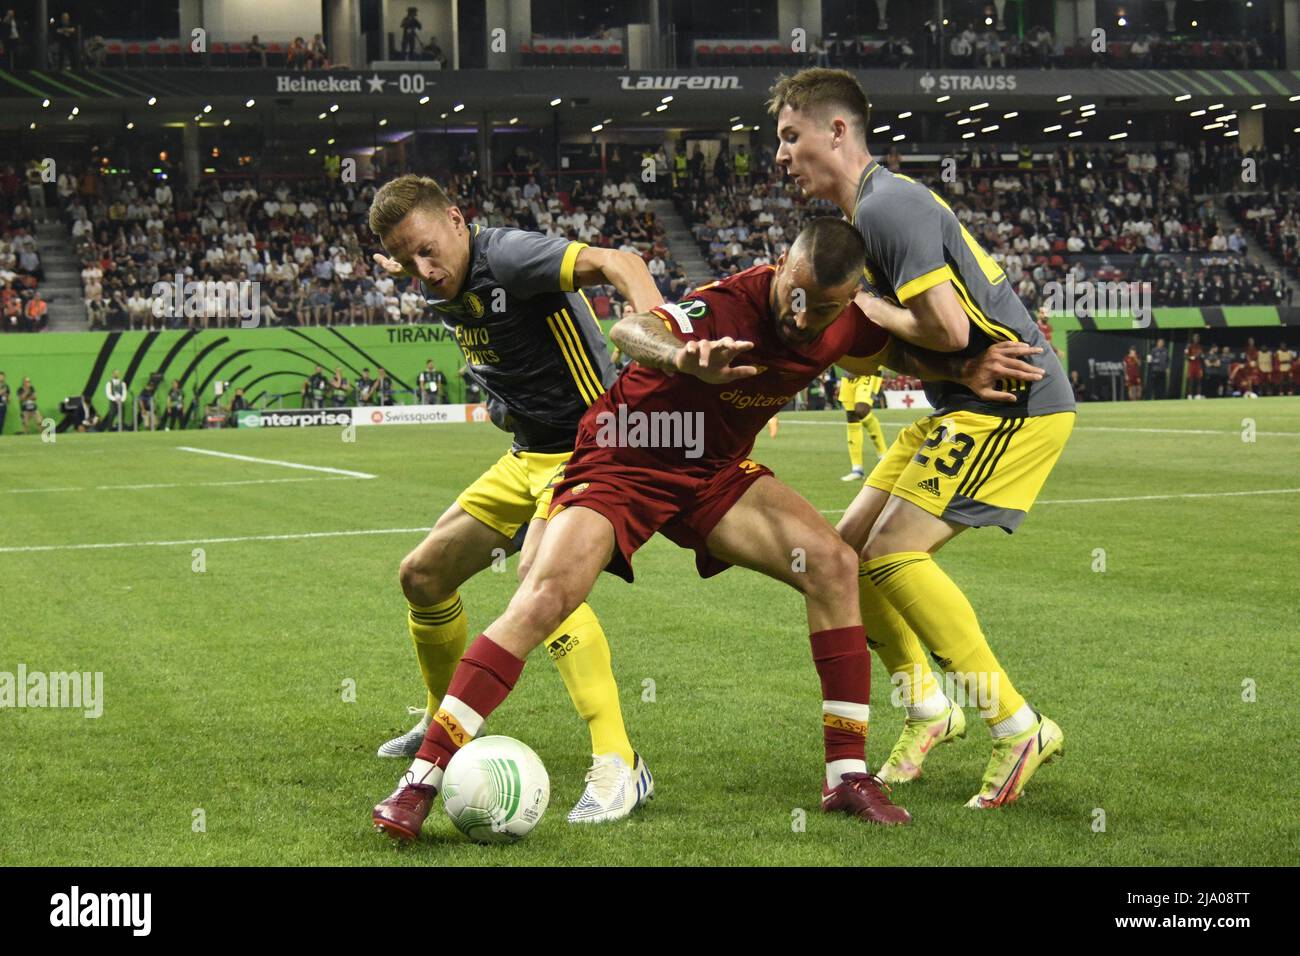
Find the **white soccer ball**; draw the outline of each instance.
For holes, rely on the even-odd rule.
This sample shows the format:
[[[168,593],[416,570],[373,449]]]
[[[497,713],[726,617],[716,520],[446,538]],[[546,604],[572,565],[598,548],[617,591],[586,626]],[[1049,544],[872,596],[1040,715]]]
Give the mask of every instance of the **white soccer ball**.
[[[531,748],[516,739],[498,735],[475,739],[458,751],[449,762],[443,778],[442,793],[444,808],[456,827],[473,841],[483,843],[514,842],[526,836],[539,822],[549,803],[549,776],[541,760]]]

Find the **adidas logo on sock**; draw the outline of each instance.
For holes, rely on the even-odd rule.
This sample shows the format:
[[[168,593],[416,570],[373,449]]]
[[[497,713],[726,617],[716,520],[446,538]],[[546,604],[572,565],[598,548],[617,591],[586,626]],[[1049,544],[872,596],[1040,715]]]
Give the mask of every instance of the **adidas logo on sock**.
[[[941,495],[938,478],[932,477],[918,483],[917,487],[931,494],[936,497],[940,497]]]

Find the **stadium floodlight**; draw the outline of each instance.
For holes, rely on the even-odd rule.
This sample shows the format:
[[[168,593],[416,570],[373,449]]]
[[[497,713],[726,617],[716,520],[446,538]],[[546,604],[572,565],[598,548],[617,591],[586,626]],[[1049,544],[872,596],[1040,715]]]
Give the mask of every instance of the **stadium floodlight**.
[[[1191,93],[1184,93],[1175,97],[1174,100],[1176,102],[1182,102],[1191,98]]]
[[[1078,137],[1083,135],[1083,130],[1075,130],[1068,133],[1068,138],[1073,138]]]
[[[1095,111],[1097,105],[1091,103],[1077,108],[1081,111],[1087,111],[1091,110]]]
[[[973,112],[987,108],[990,104],[987,102],[982,102],[969,107],[970,112]]]
[[[1056,97],[1056,102],[1060,103],[1062,102],[1066,102],[1072,99],[1072,94],[1064,94]]]
[[[602,121],[604,125],[608,125],[613,123],[613,118],[606,118]]]
[[[591,132],[595,133],[600,132],[603,128],[603,124],[597,124],[591,127]]]
[[[334,145],[336,140],[334,140],[336,139],[332,137],[327,140],[327,145]]]
[[[71,116],[75,116],[79,114],[79,106],[75,106],[71,108]]]
[[[661,99],[661,103],[669,103],[673,101],[674,98],[672,94],[663,96]]]
[[[425,105],[430,102],[430,95],[424,95],[418,101],[420,105]]]
[[[1224,108],[1225,104],[1223,103],[1217,103],[1219,104],[1214,104],[1208,107],[1209,110],[1212,111],[1218,110]]]
[[[1194,19],[1191,22],[1191,26],[1194,30],[1196,28],[1200,25],[1199,24],[1198,20]]]
[[[1112,141],[1122,139],[1128,136],[1128,132],[1119,132],[1121,133],[1112,134],[1107,138]]]
[[[1214,129],[1222,128],[1225,124],[1218,122],[1207,124],[1202,127],[1203,131],[1206,131]]]
[[[737,115],[730,118],[729,122],[734,123],[741,120],[741,116]]]
[[[877,134],[886,132],[890,130],[890,125],[886,124],[872,129],[873,134]]]
[[[1293,129],[1293,134],[1295,134],[1300,133],[1300,127],[1298,127]],[[33,124],[34,128],[35,124]]]
[[[973,138],[976,134],[972,131],[968,132],[962,134],[962,138],[965,139]]]
[[[1240,131],[1238,130],[1230,130],[1225,133],[1225,137],[1231,137],[1238,136]]]
[[[754,124],[752,127],[753,132],[754,131],[759,131],[760,128],[758,124]]]
[[[329,113],[336,113],[339,109],[339,104],[335,103],[329,107]]]
[[[995,124],[981,129],[980,132],[985,133],[989,133],[994,132],[1000,129],[1000,126]]]
[[[133,121],[128,121],[126,125],[126,129],[130,130],[134,129],[135,125]]]
[[[37,129],[37,123],[34,121],[30,123],[29,130],[33,130]]]
[[[377,122],[380,127],[386,126],[388,123],[388,118],[382,118]]]
[[[313,147],[308,150],[308,155],[315,155],[317,151],[318,150],[314,147]]]
[[[205,104],[202,110],[202,114],[207,114],[211,112],[212,108],[211,104]]]
[[[327,114],[328,113],[322,112],[318,115],[318,119],[324,120],[326,118]]]
[[[446,120],[448,116],[448,113],[444,112],[443,112],[441,113],[440,114],[440,119]]]
[[[1090,118],[1096,115],[1096,110],[1086,111],[1080,113],[1081,118]]]
[[[1060,124],[1056,124],[1043,129],[1043,133],[1047,133],[1059,131],[1064,127]]]
[[[150,96],[147,101],[147,105],[152,106],[156,105],[157,101],[157,96]]]
[[[246,108],[252,108],[255,104],[255,99],[250,97],[244,104]]]
[[[660,112],[664,111],[668,108],[668,104],[662,103],[655,108],[655,112]]]
[[[1018,117],[1019,114],[1018,111],[1012,111],[1003,115],[1004,120]]]
[[[1207,111],[1205,108],[1190,112],[1189,116],[1193,118],[1206,115]]]
[[[1296,94],[1289,97],[1289,102],[1295,102],[1300,100],[1300,94]]]
[[[551,100],[549,105],[553,107],[559,106],[563,100],[559,97],[556,97]]]
[[[1215,117],[1215,121],[1227,122],[1238,118],[1236,113],[1230,113]]]
[[[1252,111],[1256,110],[1260,110],[1266,108],[1267,103],[1257,103],[1259,104],[1252,105],[1251,108]]]
[[[969,117],[964,117],[957,120],[957,125],[965,125],[973,122],[973,119]]]
[[[465,103],[458,103],[453,106],[452,112],[459,112],[465,109]]]
[[[509,125],[515,125],[518,123],[519,117],[515,116],[509,120]]]
[[[51,99],[45,98],[42,103],[42,108],[49,108],[51,104]]]
[[[731,131],[740,131],[744,129],[744,123],[738,123],[731,126]]]
[[[231,119],[227,118],[223,120],[223,124],[221,124],[225,127],[229,127],[231,124]]]
[[[898,120],[909,118],[913,115],[912,111],[905,111],[898,114]]]
[[[901,141],[905,139],[905,134],[899,133],[892,138],[892,142],[897,142]]]
[[[942,103],[946,102],[951,99],[951,96],[947,94],[940,96],[936,99],[936,103]]]

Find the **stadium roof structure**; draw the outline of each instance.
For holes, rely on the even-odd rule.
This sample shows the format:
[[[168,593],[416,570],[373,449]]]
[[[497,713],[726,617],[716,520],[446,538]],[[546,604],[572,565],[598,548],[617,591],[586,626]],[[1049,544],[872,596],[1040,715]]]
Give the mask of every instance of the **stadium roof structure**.
[[[251,98],[283,108],[313,111],[337,104],[345,122],[350,114],[360,120],[376,110],[427,111],[433,124],[441,113],[464,103],[466,120],[486,112],[525,115],[532,121],[551,112],[554,99],[567,106],[566,119],[597,122],[615,112],[622,120],[647,112],[659,126],[716,121],[721,112],[739,112],[747,123],[759,122],[767,91],[783,70],[776,68],[701,69],[670,71],[567,69],[424,71],[363,70],[299,71],[276,69],[114,69],[109,70],[0,72],[0,126],[17,129],[43,117],[56,121],[63,108],[77,106],[79,124],[95,123],[98,116],[116,123],[124,110],[137,110],[152,96],[151,114],[161,119],[185,120],[204,104],[229,112]],[[1086,102],[1133,111],[1165,111],[1209,98],[1229,109],[1292,106],[1300,99],[1300,71],[1087,69],[1072,70],[854,70],[878,110],[941,111],[987,99],[994,109],[1053,109],[1060,104]],[[672,109],[654,114],[669,96]]]

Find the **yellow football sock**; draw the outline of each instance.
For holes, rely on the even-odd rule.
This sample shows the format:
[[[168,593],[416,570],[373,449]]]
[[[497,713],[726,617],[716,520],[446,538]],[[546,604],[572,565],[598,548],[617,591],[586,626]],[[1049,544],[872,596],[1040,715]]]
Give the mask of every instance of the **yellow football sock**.
[[[577,711],[588,726],[593,754],[618,753],[630,767],[634,760],[633,749],[626,732],[619,703],[617,686],[612,673],[610,648],[600,623],[590,606],[583,602],[545,641],[548,652],[558,668]]]
[[[915,632],[874,584],[870,573],[894,556],[887,556],[886,560],[878,559],[859,563],[859,591],[861,612],[868,643],[876,652],[890,673],[891,685],[899,691],[898,702],[904,706],[917,705],[940,688]]]
[[[863,435],[861,422],[847,422],[847,431],[849,455],[852,468],[861,471],[863,467]]]
[[[872,559],[868,564],[873,582],[884,597],[902,616],[947,672],[954,674],[965,691],[966,706],[978,706],[985,722],[991,725],[1014,715],[1025,703],[992,652],[980,627],[974,610],[960,589],[926,552],[899,552]]]
[[[884,456],[887,449],[887,444],[884,436],[883,429],[876,415],[869,413],[863,422],[863,426],[871,438],[873,444],[878,455]]]
[[[454,594],[449,598],[431,606],[420,606],[408,603],[408,628],[414,643],[418,661],[428,693],[427,708],[429,715],[435,713],[448,686],[452,675],[466,647],[467,641],[467,618],[459,594]]]

